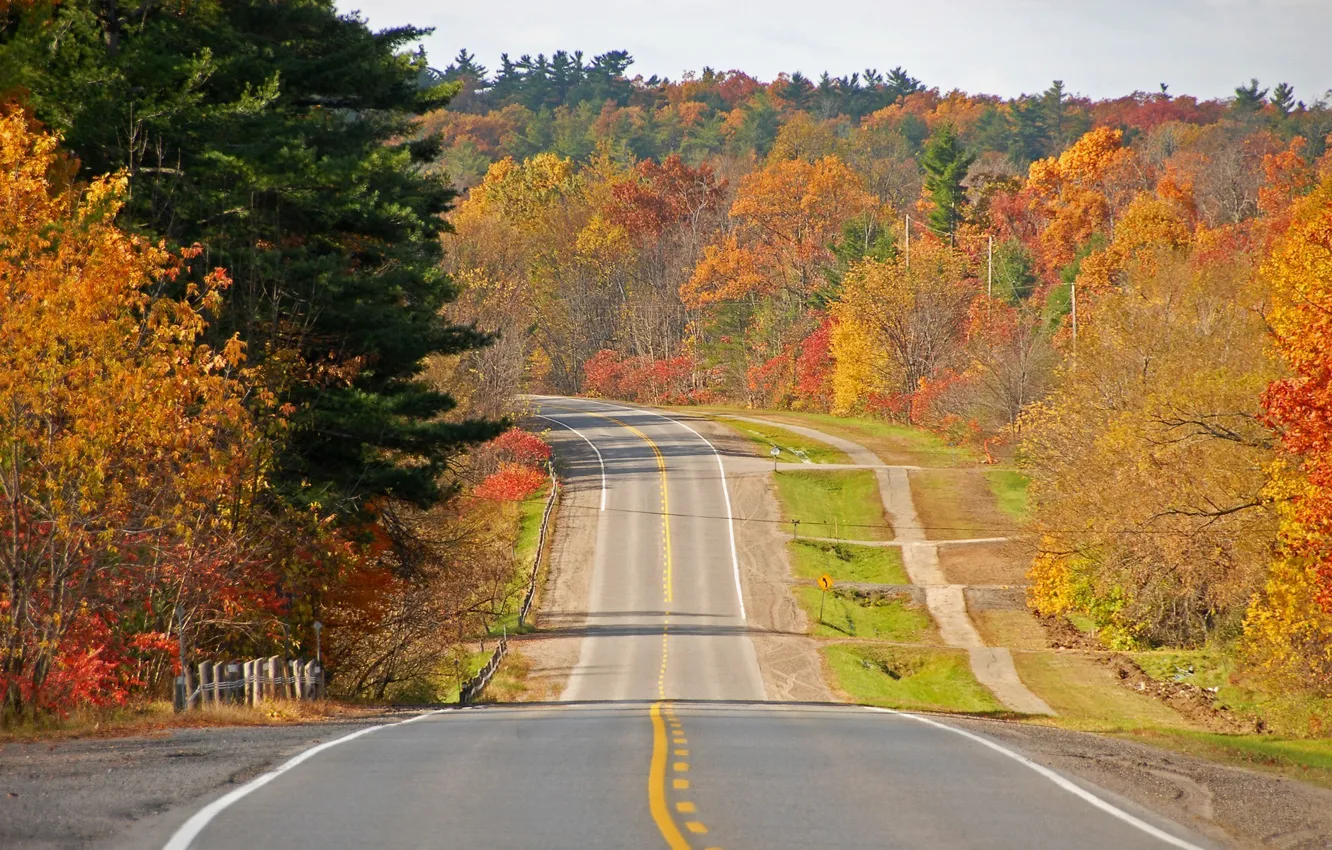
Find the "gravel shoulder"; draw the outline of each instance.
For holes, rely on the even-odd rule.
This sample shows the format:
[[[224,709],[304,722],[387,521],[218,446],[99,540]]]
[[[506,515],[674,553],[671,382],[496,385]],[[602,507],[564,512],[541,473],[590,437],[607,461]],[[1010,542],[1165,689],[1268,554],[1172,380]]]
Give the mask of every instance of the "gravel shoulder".
[[[1084,780],[1189,827],[1225,845],[1242,848],[1282,848],[1286,850],[1312,850],[1332,847],[1332,791],[1286,778],[1216,763],[1211,761],[1113,737],[1016,722],[950,717],[948,724],[993,738],[1064,774]]]
[[[0,846],[9,850],[41,850],[113,846],[133,827],[172,809],[192,810],[193,805],[242,783],[311,746],[380,723],[404,719],[418,712],[405,710],[371,718],[308,724],[178,729],[152,736],[76,739],[53,742],[9,743],[0,746]]]

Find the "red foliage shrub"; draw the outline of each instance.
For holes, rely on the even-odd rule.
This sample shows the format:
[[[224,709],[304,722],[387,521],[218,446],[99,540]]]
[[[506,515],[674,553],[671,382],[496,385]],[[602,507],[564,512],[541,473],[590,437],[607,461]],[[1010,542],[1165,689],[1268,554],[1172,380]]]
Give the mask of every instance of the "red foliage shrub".
[[[518,501],[526,498],[537,492],[547,480],[545,474],[537,469],[510,462],[501,462],[499,470],[486,478],[473,492],[479,498],[498,501]]]
[[[672,358],[656,359],[644,356],[624,358],[615,351],[602,350],[585,362],[583,392],[591,396],[614,398],[649,404],[686,404],[703,403],[716,397],[706,385],[712,374],[700,368],[694,358],[684,355]]]
[[[514,427],[486,444],[495,454],[498,459],[529,467],[540,467],[551,457],[552,447],[538,435]]]
[[[830,317],[824,320],[817,329],[800,343],[799,352],[795,359],[795,375],[794,394],[803,407],[824,411],[831,409],[833,392],[831,379],[835,363],[831,353],[831,333],[836,321]]]

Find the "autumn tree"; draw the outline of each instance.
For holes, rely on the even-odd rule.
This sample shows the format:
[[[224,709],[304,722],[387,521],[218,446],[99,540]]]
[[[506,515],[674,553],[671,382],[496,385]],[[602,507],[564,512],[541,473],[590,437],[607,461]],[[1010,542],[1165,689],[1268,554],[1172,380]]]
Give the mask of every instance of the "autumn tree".
[[[0,690],[7,719],[41,710],[123,700],[145,669],[130,660],[162,656],[178,605],[195,630],[223,621],[237,624],[275,608],[274,583],[247,535],[254,500],[264,489],[262,453],[237,375],[244,349],[235,338],[218,350],[203,344],[206,315],[218,312],[227,277],[214,270],[177,300],[153,295],[183,276],[196,250],[181,256],[121,231],[114,223],[127,194],[125,177],[98,178],[82,192],[70,185],[71,163],[58,156],[56,137],[31,131],[21,111],[0,116]]]
[[[1272,287],[1273,304],[1270,316],[1275,348],[1292,374],[1270,385],[1262,400],[1269,421],[1278,429],[1283,453],[1273,467],[1272,494],[1280,503],[1280,549],[1245,625],[1251,652],[1261,668],[1280,683],[1332,696],[1332,317],[1332,181],[1325,181],[1315,192],[1297,204],[1291,227],[1279,241],[1261,271]]]
[[[1122,145],[1123,133],[1118,130],[1099,128],[1086,134],[1058,156],[1032,162],[1029,171],[1029,184],[1044,223],[1040,237],[1043,265],[1047,270],[1057,270],[1067,265],[1095,233],[1107,234],[1111,231],[1116,210],[1111,189],[1113,183],[1132,170],[1133,152]],[[1123,199],[1126,204],[1130,196]]]
[[[812,163],[801,159],[778,160],[742,180],[729,214],[734,226],[722,243],[707,247],[692,277],[680,290],[686,304],[696,307],[755,296],[806,299],[823,281],[820,269],[832,259],[828,245],[838,237],[843,223],[874,208],[874,200],[864,189],[858,177],[838,158],[829,156]]]
[[[1020,453],[1029,476],[1040,552],[1031,570],[1030,603],[1043,614],[1087,616],[1109,645],[1198,645],[1212,638],[1235,639],[1248,602],[1264,575],[1275,524],[1263,466],[1273,458],[1272,436],[1262,422],[1258,395],[1276,373],[1264,353],[1263,288],[1252,283],[1248,267],[1234,256],[1190,258],[1167,252],[1130,270],[1124,286],[1098,296],[1079,335],[1077,355],[1061,368],[1050,396],[1027,413]]]
[[[0,19],[0,79],[19,88],[36,117],[60,131],[86,176],[124,170],[134,183],[121,214],[127,222],[181,246],[204,245],[211,263],[228,269],[234,285],[207,332],[215,346],[237,333],[268,388],[294,407],[272,473],[278,491],[289,504],[333,506],[343,517],[356,518],[367,504],[391,495],[425,505],[442,497],[438,477],[466,445],[499,432],[494,423],[450,421],[454,400],[421,378],[426,356],[463,352],[485,342],[480,333],[441,321],[441,311],[456,292],[440,268],[442,216],[454,199],[450,186],[420,168],[439,151],[435,140],[417,135],[416,118],[446,104],[451,90],[428,75],[423,56],[404,49],[423,33],[409,26],[375,33],[358,17],[339,14],[330,0],[164,4],[70,1],[34,4]],[[202,279],[187,269],[178,287]]]
[[[861,407],[871,394],[910,396],[957,359],[970,303],[978,292],[961,255],[939,242],[928,241],[913,249],[909,266],[905,255],[885,262],[867,261],[852,268],[845,278],[840,297],[831,310],[837,322],[832,339],[832,355],[836,363],[833,378],[835,405],[840,411]]]

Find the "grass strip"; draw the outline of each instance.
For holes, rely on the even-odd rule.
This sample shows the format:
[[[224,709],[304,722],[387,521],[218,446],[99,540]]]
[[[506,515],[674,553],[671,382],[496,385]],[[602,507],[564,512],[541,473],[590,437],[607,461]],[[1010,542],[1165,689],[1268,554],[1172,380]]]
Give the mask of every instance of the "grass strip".
[[[770,456],[771,449],[776,448],[780,452],[776,460],[782,463],[844,464],[852,461],[845,453],[822,442],[771,424],[736,420],[728,418],[718,418],[720,422],[729,426],[756,446],[762,456]]]
[[[900,550],[895,547],[874,547],[849,543],[806,540],[788,541],[793,572],[796,577],[814,580],[827,573],[836,581],[885,584],[911,584],[906,574]]]
[[[1005,711],[989,691],[977,682],[970,669],[969,657],[964,650],[853,644],[826,646],[822,651],[834,675],[836,685],[858,703],[907,710],[929,709],[973,713],[997,713]]]
[[[985,470],[985,476],[995,497],[997,506],[1002,513],[1019,522],[1027,519],[1029,507],[1027,490],[1030,479],[1016,470],[1002,469]]]
[[[930,618],[923,606],[916,605],[907,594],[874,594],[856,595],[836,588],[825,595],[817,586],[800,586],[793,589],[813,627],[812,634],[819,637],[875,639],[914,643],[934,643],[937,637]],[[823,609],[822,622],[818,619],[821,604]]]
[[[798,536],[869,540],[892,540],[892,530],[884,513],[876,479],[870,470],[829,470],[817,471],[806,468],[781,470],[774,475],[785,521],[799,520]]]

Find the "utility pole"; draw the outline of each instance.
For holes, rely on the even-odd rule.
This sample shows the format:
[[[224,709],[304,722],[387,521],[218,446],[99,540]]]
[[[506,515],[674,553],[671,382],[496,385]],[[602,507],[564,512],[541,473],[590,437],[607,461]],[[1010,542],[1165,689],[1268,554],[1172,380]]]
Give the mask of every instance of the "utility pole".
[[[910,265],[910,248],[911,220],[909,215],[905,215],[905,247],[906,267],[909,271]]]
[[[1077,317],[1076,282],[1070,282],[1071,304],[1072,351],[1074,367],[1076,364],[1078,328]]]
[[[993,235],[988,233],[987,238],[987,320],[989,319],[992,310],[993,290]]]
[[[988,258],[987,281],[987,298],[992,298],[993,294],[993,235],[988,235]]]

